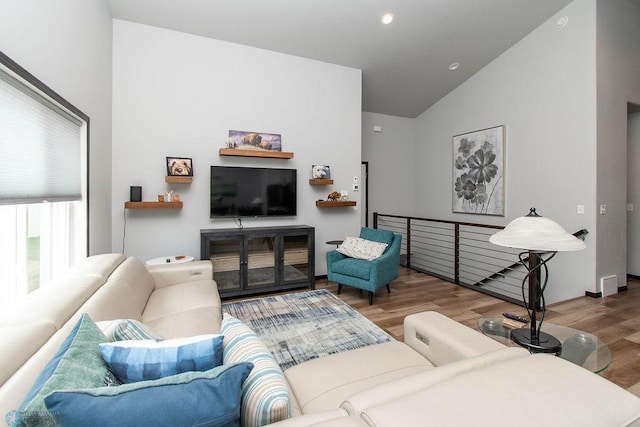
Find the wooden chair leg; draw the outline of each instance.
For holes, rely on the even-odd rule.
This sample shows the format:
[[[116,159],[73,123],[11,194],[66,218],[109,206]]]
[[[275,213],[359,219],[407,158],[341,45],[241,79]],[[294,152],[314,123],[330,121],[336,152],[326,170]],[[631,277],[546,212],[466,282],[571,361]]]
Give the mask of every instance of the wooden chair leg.
[[[340,295],[342,290],[343,285],[342,284],[338,284],[338,289],[337,294]]]
[[[388,284],[387,283],[386,288],[388,292],[389,295],[390,293],[390,285]]]
[[[370,291],[369,292],[369,305],[372,305],[373,303],[373,297],[374,293]]]

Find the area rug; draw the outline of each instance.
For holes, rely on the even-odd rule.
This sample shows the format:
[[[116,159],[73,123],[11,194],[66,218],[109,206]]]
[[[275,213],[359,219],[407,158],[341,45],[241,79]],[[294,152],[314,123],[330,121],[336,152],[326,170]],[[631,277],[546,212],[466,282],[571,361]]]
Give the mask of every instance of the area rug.
[[[283,370],[308,360],[336,353],[394,340],[391,336],[327,290],[311,291],[266,297],[223,304],[223,311],[243,321],[257,333],[272,353]]]

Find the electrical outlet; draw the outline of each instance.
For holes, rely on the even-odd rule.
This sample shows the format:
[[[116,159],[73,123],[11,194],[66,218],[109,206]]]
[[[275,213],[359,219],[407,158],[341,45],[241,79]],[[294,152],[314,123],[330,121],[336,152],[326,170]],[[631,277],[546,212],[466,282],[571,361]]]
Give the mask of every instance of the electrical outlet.
[[[581,215],[585,213],[585,206],[583,205],[577,205],[577,214],[579,214]]]
[[[359,191],[360,189],[359,184],[354,183],[352,186],[352,191]]]
[[[601,204],[600,207],[600,214],[603,215],[607,213],[607,205],[605,204]]]
[[[628,203],[626,206],[626,210],[629,212],[633,212],[634,210],[634,204],[632,203]]]
[[[353,184],[357,184],[359,183],[359,179],[358,176],[354,176],[353,179]]]

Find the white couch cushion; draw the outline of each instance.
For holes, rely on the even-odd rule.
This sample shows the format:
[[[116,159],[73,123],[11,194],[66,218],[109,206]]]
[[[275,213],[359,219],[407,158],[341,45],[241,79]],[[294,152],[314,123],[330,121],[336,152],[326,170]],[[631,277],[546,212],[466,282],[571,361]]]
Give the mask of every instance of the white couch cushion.
[[[541,425],[594,427],[609,426],[628,426],[640,419],[640,400],[620,387],[576,365],[557,357],[546,354],[536,354],[530,356],[513,359],[462,374],[385,404],[369,408],[360,415],[371,426],[380,427],[406,425],[425,425],[427,419],[430,425],[442,427],[455,426],[509,426],[513,425],[537,427]]]
[[[172,338],[211,333],[216,333],[220,331],[222,319],[220,298],[215,283],[210,280],[199,280],[165,287],[155,290],[150,297],[142,316],[142,321],[166,338]]]
[[[425,371],[433,368],[429,361],[402,342],[395,341],[365,347],[311,360],[287,369],[285,375],[298,403],[304,414],[322,411],[337,408],[346,399],[353,394],[392,380]]]
[[[364,410],[413,393],[474,369],[478,369],[518,357],[527,357],[530,353],[522,347],[511,347],[494,351],[470,358],[457,361],[433,369],[397,379],[357,393],[349,397],[340,406],[352,415],[359,415]]]
[[[4,349],[0,354],[0,385],[4,384],[7,379],[12,375],[56,332],[56,328],[54,324],[47,322],[38,322],[0,328],[0,349]]]

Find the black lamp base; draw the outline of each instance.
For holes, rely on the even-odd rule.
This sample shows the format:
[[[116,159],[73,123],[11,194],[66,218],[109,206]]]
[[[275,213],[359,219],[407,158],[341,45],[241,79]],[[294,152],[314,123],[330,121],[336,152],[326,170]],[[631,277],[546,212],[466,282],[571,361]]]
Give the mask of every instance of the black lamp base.
[[[556,354],[560,353],[562,345],[560,341],[551,335],[544,332],[538,332],[538,338],[532,340],[531,335],[531,330],[527,328],[522,328],[520,329],[515,329],[511,331],[511,339],[517,344],[526,348],[533,353],[552,353]]]

